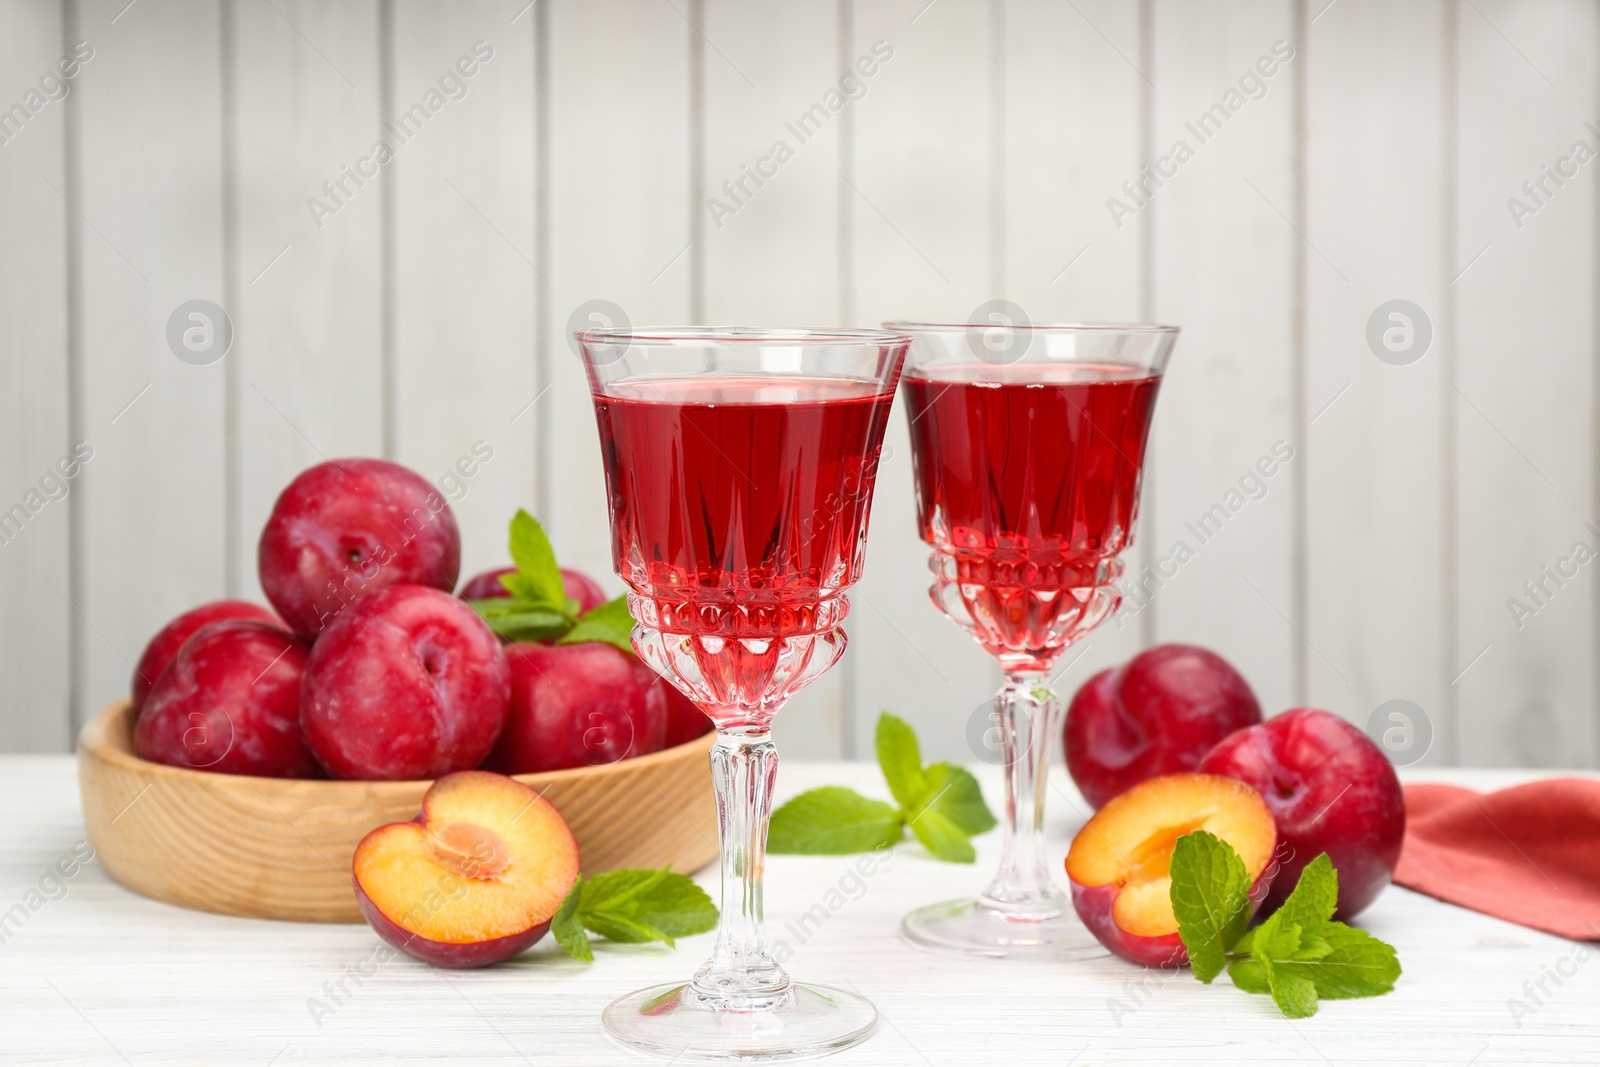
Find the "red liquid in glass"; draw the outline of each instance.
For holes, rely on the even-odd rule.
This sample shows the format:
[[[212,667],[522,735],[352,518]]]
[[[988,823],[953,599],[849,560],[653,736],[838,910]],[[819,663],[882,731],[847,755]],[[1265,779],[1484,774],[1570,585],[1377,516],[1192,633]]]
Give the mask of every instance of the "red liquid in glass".
[[[660,671],[665,658],[696,700],[715,705],[777,703],[833,662],[842,649],[843,590],[860,578],[879,445],[894,394],[873,383],[821,378],[635,378],[611,383],[595,401],[607,472],[616,568],[645,603],[637,604],[643,625],[666,635],[663,652],[640,651]],[[813,653],[811,636],[821,634],[831,651]]]
[[[1041,666],[1116,606],[1110,586],[1122,571],[1114,556],[1132,542],[1147,433],[1160,379],[1125,366],[1058,363],[1021,363],[1011,365],[959,364],[930,366],[904,378],[912,440],[921,537],[935,548],[935,601],[1007,665]]]

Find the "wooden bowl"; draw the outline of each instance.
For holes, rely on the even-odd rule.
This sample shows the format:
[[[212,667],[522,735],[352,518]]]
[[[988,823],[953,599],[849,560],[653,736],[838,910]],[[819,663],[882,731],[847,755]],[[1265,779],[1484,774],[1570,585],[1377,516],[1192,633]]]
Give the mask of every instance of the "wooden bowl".
[[[245,917],[322,922],[361,922],[351,883],[352,853],[363,835],[379,825],[415,818],[429,782],[292,780],[220,774],[148,762],[133,754],[131,701],[124,699],[106,708],[82,729],[77,745],[83,815],[97,859],[114,879],[136,892],[180,906]],[[692,874],[716,857],[716,814],[707,755],[711,734],[671,749],[609,764],[515,777],[540,791],[562,812],[576,836],[585,874],[622,867],[662,867]]]

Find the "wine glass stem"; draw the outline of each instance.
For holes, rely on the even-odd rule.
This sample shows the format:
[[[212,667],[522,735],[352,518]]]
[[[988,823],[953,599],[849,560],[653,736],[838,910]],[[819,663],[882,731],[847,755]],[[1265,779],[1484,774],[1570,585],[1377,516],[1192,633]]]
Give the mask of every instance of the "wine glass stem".
[[[720,826],[722,906],[715,952],[693,979],[690,992],[699,1005],[713,1010],[743,1012],[777,1007],[791,996],[792,980],[769,955],[764,932],[763,881],[768,829],[778,753],[766,725],[720,728],[710,756]]]
[[[1067,898],[1046,872],[1043,842],[1043,825],[1051,744],[1061,715],[1062,703],[1044,671],[1010,668],[994,700],[1002,742],[1006,797],[1003,851],[1000,872],[979,898],[979,904],[1020,920],[1046,920],[1062,913]]]

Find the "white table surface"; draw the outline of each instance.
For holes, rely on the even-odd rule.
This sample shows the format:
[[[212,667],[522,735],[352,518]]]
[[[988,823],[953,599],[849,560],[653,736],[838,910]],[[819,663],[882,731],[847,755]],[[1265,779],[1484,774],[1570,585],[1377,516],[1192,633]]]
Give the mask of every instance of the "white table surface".
[[[867,1043],[828,1060],[839,1065],[1106,1064],[1169,1062],[1187,1064],[1594,1064],[1600,1061],[1600,951],[1593,951],[1532,1015],[1514,1021],[1507,1002],[1581,946],[1392,887],[1361,917],[1361,925],[1396,946],[1405,971],[1394,993],[1375,999],[1324,1003],[1315,1018],[1290,1022],[1266,998],[1237,992],[1223,978],[1209,988],[1188,977],[1164,978],[1109,957],[1075,965],[962,962],[925,955],[899,941],[897,920],[911,906],[977,891],[997,862],[998,831],[980,837],[976,867],[939,863],[908,841],[787,965],[798,978],[855,987],[879,1006],[880,1029]],[[91,863],[0,945],[0,1064],[369,1064],[449,1060],[480,1065],[644,1063],[603,1037],[598,1014],[611,998],[633,987],[687,977],[709,950],[712,934],[683,939],[678,947],[597,945],[591,966],[566,958],[548,938],[511,964],[475,972],[442,972],[402,957],[385,964],[318,1025],[308,1004],[379,945],[369,928],[252,921],[187,911],[134,895]],[[3,757],[0,768],[0,914],[19,902],[83,838],[74,762],[68,757]],[[773,937],[840,883],[853,858],[781,856],[768,863],[767,916]],[[780,767],[780,800],[810,786],[836,783],[887,796],[872,764],[793,764]],[[1084,815],[1081,801],[1058,767],[1048,831],[1055,870]],[[1528,771],[1430,771],[1407,775],[1489,790],[1538,776]],[[999,799],[999,774],[979,768],[992,807]],[[710,868],[699,879],[716,895]]]

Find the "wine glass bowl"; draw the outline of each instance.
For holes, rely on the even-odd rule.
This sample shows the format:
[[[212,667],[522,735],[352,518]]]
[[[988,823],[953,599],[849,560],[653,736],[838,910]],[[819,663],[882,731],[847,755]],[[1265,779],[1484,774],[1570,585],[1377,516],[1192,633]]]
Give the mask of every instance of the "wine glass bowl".
[[[768,952],[763,927],[762,874],[777,754],[770,737],[770,720],[788,698],[835,664],[846,648],[847,589],[861,577],[872,490],[883,433],[910,337],[889,331],[825,331],[687,327],[649,330],[588,330],[575,334],[589,373],[607,479],[614,564],[629,589],[633,645],[641,657],[709,715],[719,731],[711,755],[721,834],[723,909],[714,954],[690,981],[640,990],[612,1003],[602,1017],[609,1036],[630,1047],[680,1061],[801,1058],[849,1046],[871,1034],[877,1013],[866,999],[840,990],[794,983]]]
[[[976,900],[954,901],[917,910],[901,925],[904,936],[917,946],[961,956],[1079,958],[1102,951],[1067,907],[1067,899],[1043,867],[1042,824],[1049,753],[1062,707],[1047,675],[1062,652],[1106,619],[1120,603],[1115,583],[1124,571],[1118,555],[1132,543],[1151,413],[1177,330],[1161,326],[890,323],[914,336],[902,385],[906,397],[921,538],[930,546],[931,596],[937,608],[970,633],[997,660],[1006,678],[994,702],[1007,781],[1004,854],[999,875]]]

